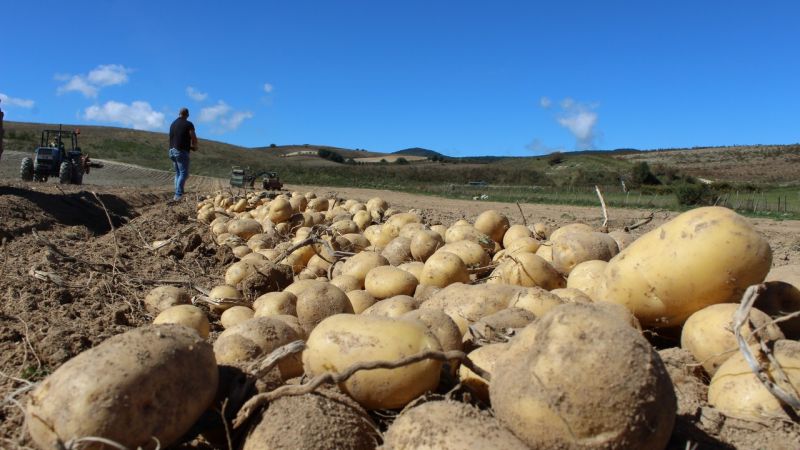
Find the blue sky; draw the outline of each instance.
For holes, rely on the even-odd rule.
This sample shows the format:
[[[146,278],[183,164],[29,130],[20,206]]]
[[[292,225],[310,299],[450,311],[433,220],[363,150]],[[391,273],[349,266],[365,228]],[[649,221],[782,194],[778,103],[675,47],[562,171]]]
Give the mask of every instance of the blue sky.
[[[800,3],[789,1],[602,1],[355,1],[173,2],[104,0],[63,2],[31,0],[4,2],[0,19],[0,97],[7,120],[108,125],[165,131],[181,106],[189,106],[200,136],[246,146],[312,143],[389,152],[418,145],[452,155],[529,155],[576,149],[653,148],[740,144],[780,144],[800,142],[800,36],[796,32]]]

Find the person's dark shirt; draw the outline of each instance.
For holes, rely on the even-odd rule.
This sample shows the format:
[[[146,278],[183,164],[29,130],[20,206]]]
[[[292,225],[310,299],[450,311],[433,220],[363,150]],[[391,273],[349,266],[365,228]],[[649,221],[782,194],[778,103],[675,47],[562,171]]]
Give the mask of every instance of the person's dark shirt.
[[[183,151],[190,151],[191,143],[191,138],[190,131],[194,131],[194,125],[189,121],[182,117],[178,117],[171,125],[170,130],[170,148],[174,148]]]

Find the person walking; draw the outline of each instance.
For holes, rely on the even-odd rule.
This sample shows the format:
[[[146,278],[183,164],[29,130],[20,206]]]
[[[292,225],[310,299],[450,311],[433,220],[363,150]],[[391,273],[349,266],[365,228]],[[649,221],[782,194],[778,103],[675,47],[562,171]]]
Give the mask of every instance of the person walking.
[[[4,148],[3,145],[4,131],[3,124],[4,114],[1,108],[0,111],[0,160],[2,157],[3,152]]]
[[[180,109],[178,118],[171,124],[169,138],[170,142],[169,157],[172,161],[175,169],[175,192],[173,201],[179,200],[183,197],[185,183],[188,177],[190,158],[190,151],[197,151],[197,139],[194,126],[192,122],[188,121],[189,113],[188,109],[184,107]]]

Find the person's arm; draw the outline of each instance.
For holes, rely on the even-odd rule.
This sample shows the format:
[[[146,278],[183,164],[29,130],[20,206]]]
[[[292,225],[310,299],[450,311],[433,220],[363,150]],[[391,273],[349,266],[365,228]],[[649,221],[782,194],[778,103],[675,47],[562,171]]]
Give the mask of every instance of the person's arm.
[[[191,142],[191,149],[192,151],[196,151],[198,147],[198,142],[195,131],[192,127],[189,131]]]

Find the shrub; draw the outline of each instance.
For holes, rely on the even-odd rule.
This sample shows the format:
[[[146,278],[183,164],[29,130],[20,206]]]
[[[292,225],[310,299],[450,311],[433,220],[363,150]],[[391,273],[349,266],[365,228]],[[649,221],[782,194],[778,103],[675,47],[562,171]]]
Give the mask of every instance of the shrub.
[[[395,160],[395,163],[401,165],[405,165],[409,164],[409,161],[406,159],[402,157],[400,157]]]
[[[709,203],[709,199],[711,196],[711,191],[706,185],[702,184],[681,183],[673,186],[673,191],[675,194],[680,205],[691,206],[700,205]]]
[[[641,185],[656,185],[661,183],[656,177],[651,171],[647,162],[642,161],[634,165],[631,171],[631,180],[634,184]]]
[[[553,166],[556,165],[560,164],[565,161],[564,160],[564,156],[562,152],[554,152],[549,155],[547,160],[549,165]]]

